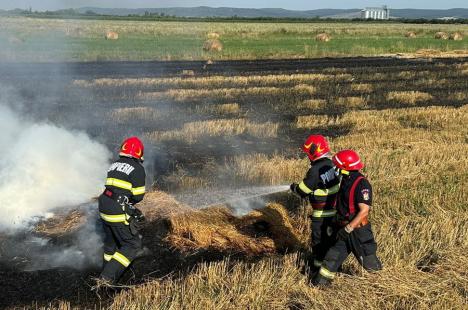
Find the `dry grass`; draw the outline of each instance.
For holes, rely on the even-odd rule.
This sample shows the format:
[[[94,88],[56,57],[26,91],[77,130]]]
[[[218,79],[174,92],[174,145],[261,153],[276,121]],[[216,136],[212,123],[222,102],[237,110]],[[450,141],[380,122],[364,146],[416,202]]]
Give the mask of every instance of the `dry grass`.
[[[152,141],[177,140],[182,140],[188,143],[192,143],[196,142],[198,138],[206,136],[234,136],[244,134],[249,134],[253,136],[262,138],[269,137],[276,137],[278,132],[279,124],[269,122],[263,123],[253,123],[245,119],[217,119],[219,120],[201,121],[192,122],[184,124],[182,128],[178,130],[168,131],[157,131],[145,134],[147,138]]]
[[[392,91],[387,94],[387,100],[394,102],[403,104],[414,105],[420,102],[430,101],[433,98],[431,94],[425,92],[415,91]]]
[[[451,94],[450,94],[448,98],[451,100],[461,101],[464,100],[468,100],[468,92],[455,92]]]
[[[466,309],[468,285],[467,259],[468,243],[468,192],[466,192],[468,162],[459,157],[467,152],[468,120],[467,106],[459,108],[439,107],[396,109],[377,111],[351,111],[338,118],[323,118],[321,122],[331,122],[336,125],[353,124],[351,131],[346,135],[331,140],[333,147],[337,149],[352,147],[362,155],[367,165],[366,170],[376,193],[371,219],[379,245],[379,254],[384,264],[384,270],[374,274],[365,273],[352,258],[345,263],[344,272],[338,276],[331,288],[321,290],[309,286],[299,267],[304,263],[295,255],[288,255],[282,258],[266,258],[257,263],[232,263],[228,260],[199,266],[197,270],[182,279],[154,281],[119,294],[114,300],[113,309],[156,308],[223,309],[283,309],[287,308],[320,309]],[[208,229],[209,234],[200,233],[205,246],[209,247],[213,242],[206,238],[225,228],[226,224],[217,223],[219,218],[231,219],[231,215],[223,211],[213,211],[215,216],[204,215],[193,220],[198,223],[196,230],[201,233],[206,223],[220,225],[219,229]],[[294,180],[292,170],[304,171],[303,163],[297,162],[281,173]],[[297,230],[297,239],[302,240],[309,232]],[[193,224],[188,216],[180,226],[187,227]],[[278,161],[270,166],[281,167],[285,164]],[[301,224],[291,219],[291,228]],[[252,162],[262,162],[261,158],[252,157]],[[275,220],[284,217],[273,212]],[[287,224],[282,229],[292,230]],[[264,172],[251,172],[260,176]],[[218,241],[218,246],[227,241]],[[252,168],[247,165],[246,171]]]
[[[115,79],[105,78],[90,80],[74,80],[73,85],[86,88],[95,88],[100,89],[108,87],[123,88],[159,88],[163,89],[172,88],[202,89],[231,88],[264,87],[280,85],[291,85],[305,84],[309,85],[316,82],[333,80],[344,81],[353,79],[350,74],[336,74],[334,69],[332,74],[324,74],[320,73],[312,74],[272,75],[262,76],[258,75],[246,76],[220,76],[196,77],[154,78],[136,78]]]
[[[272,87],[253,87],[244,89],[240,88],[205,89],[173,89],[162,92],[140,92],[137,96],[138,99],[147,100],[172,100],[180,102],[198,100],[204,100],[206,101],[221,97],[228,99],[234,100],[240,97],[255,96],[268,97],[283,92],[282,88]]]
[[[205,105],[200,105],[195,108],[195,110],[199,113],[207,114],[211,115],[228,116],[238,115],[241,111],[241,109],[238,103],[225,103],[227,104]]]
[[[151,121],[155,120],[161,116],[161,112],[160,112],[154,108],[150,107],[132,107],[130,108],[118,108],[113,110],[109,113],[109,117],[113,120],[119,123],[125,123],[131,121],[151,120]]]
[[[360,97],[339,97],[336,103],[338,106],[342,106],[344,108],[355,108],[365,106],[366,102],[366,101],[364,98]]]
[[[316,91],[316,87],[306,84],[301,84],[294,86],[292,89],[293,92],[295,92],[308,95],[313,95]]]
[[[327,101],[323,99],[312,99],[308,100],[305,100],[298,103],[298,108],[315,109],[319,109],[323,108],[327,105]]]
[[[298,116],[297,118],[296,125],[297,128],[305,128],[310,129],[335,125],[339,123],[341,119],[342,118],[336,117],[332,117],[325,115],[306,115],[302,116]]]
[[[253,155],[249,155],[237,156],[233,158],[232,162],[228,163],[228,171],[232,171],[234,173],[245,182],[260,184],[266,184],[270,185],[279,184],[292,180],[298,180],[302,178],[308,164],[307,160],[301,159],[287,159],[282,156],[276,155],[269,157],[263,154],[255,154]]]
[[[148,308],[177,309],[284,309],[292,308],[309,309],[462,309],[466,306],[466,295],[468,274],[465,270],[466,258],[461,250],[450,253],[446,253],[442,259],[432,266],[431,272],[424,272],[409,264],[403,267],[387,267],[384,271],[374,274],[363,273],[359,276],[338,276],[331,288],[321,290],[308,286],[307,280],[299,271],[300,261],[296,255],[288,255],[281,259],[265,259],[256,264],[238,263],[234,265],[228,260],[219,263],[203,264],[193,273],[181,280],[154,281],[140,287],[120,293],[114,300],[111,309],[144,309]]]
[[[373,91],[373,87],[372,84],[365,83],[361,83],[359,84],[351,84],[351,90],[363,93],[370,93]]]

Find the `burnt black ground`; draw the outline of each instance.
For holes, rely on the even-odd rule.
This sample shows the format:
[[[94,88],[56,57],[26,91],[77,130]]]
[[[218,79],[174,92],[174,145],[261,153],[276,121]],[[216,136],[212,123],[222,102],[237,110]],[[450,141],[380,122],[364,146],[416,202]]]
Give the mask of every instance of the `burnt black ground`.
[[[185,70],[192,70],[196,76],[205,75],[249,75],[254,73],[269,74],[279,73],[283,74],[299,72],[303,73],[314,72],[328,68],[389,68],[401,66],[408,67],[416,67],[439,64],[454,64],[468,61],[468,57],[452,58],[407,59],[392,57],[348,57],[342,58],[294,59],[228,61],[214,61],[211,65],[204,61],[159,61],[137,62],[97,62],[43,63],[0,63],[1,80],[15,78],[32,78],[37,75],[41,77],[66,76],[73,78],[108,77],[148,77],[175,76],[179,75]]]

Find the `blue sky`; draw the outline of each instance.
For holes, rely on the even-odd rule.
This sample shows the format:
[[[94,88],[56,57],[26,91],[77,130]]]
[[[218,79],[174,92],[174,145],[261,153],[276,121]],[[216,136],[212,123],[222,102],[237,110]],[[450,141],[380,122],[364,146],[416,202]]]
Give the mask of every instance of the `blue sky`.
[[[205,6],[218,7],[222,6],[252,8],[281,8],[297,10],[307,10],[325,8],[362,8],[368,6],[378,6],[386,4],[391,8],[409,8],[432,9],[463,8],[468,8],[468,0],[447,0],[443,1],[427,0],[406,1],[402,0],[394,0],[366,1],[354,0],[342,1],[332,0],[324,1],[302,0],[234,0],[222,0],[218,1],[210,0],[202,0],[198,1],[190,0],[164,0],[160,1],[148,0],[0,0],[0,9],[25,8],[31,7],[38,10],[51,9],[60,9],[64,8],[89,6],[104,7],[138,8],[165,7],[186,6],[184,7]]]

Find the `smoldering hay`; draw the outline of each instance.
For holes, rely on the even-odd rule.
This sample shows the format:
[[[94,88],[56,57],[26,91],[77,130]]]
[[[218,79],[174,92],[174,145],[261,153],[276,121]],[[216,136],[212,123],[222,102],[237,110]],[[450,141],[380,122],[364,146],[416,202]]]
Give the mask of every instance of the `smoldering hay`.
[[[94,141],[83,132],[67,130],[51,124],[42,122],[38,123],[14,111],[5,104],[0,102],[0,145],[2,149],[2,159],[0,163],[0,191],[2,216],[0,218],[0,232],[13,232],[19,229],[27,228],[35,218],[50,216],[50,212],[59,208],[65,208],[87,202],[102,189],[110,154],[106,147]]]

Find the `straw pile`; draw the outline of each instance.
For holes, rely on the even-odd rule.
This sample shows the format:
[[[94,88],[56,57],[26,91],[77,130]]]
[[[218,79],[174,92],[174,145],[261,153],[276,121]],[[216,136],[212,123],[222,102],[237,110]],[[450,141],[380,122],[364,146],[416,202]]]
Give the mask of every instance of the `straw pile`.
[[[181,214],[168,218],[169,224],[169,233],[165,240],[175,248],[183,252],[188,252],[202,250],[215,250],[228,253],[241,253],[248,256],[254,256],[264,254],[296,250],[303,247],[303,243],[294,227],[292,221],[284,207],[278,204],[269,204],[265,208],[254,211],[243,217],[235,217],[227,207],[213,207]]]
[[[221,52],[223,49],[223,44],[217,39],[210,39],[204,42],[203,49],[204,51],[208,51]]]
[[[411,31],[407,32],[405,35],[405,37],[410,38],[415,38],[417,36],[415,32]]]
[[[304,247],[306,241],[298,232],[301,227],[300,221],[290,216],[287,211],[282,205],[272,203],[263,208],[254,211],[242,217],[235,216],[230,208],[222,205],[198,210],[182,204],[169,195],[163,192],[151,192],[146,195],[142,203],[138,205],[147,219],[144,230],[144,235],[149,238],[153,235],[161,233],[165,241],[172,247],[184,253],[195,252],[201,250],[215,250],[226,254],[237,253],[249,256],[299,250]],[[78,208],[64,213],[57,214],[51,218],[42,221],[36,225],[35,232],[52,238],[58,238],[75,233],[85,225],[87,221],[92,220],[89,210]],[[94,204],[88,207],[93,208],[98,206]]]
[[[155,191],[146,194],[143,201],[136,206],[143,212],[146,218],[148,223],[156,221],[160,219],[169,218],[173,216],[187,212],[193,211],[193,209],[186,205],[180,203],[172,196],[164,192],[159,191]]]
[[[50,218],[44,220],[40,222],[35,226],[34,230],[38,233],[45,236],[52,237],[59,237],[78,230],[80,228],[86,223],[86,216],[83,210],[73,210],[66,214],[57,214]]]
[[[329,42],[331,40],[331,36],[329,34],[325,33],[322,33],[318,34],[315,38],[316,41],[327,42]]]
[[[108,31],[105,36],[105,39],[108,40],[117,40],[119,37],[118,33],[116,33],[118,32]]]
[[[451,34],[449,39],[452,40],[456,41],[460,41],[463,40],[463,36],[460,32],[456,32]]]
[[[438,39],[445,40],[449,39],[449,35],[447,33],[443,32],[437,32],[435,35],[435,39]]]

